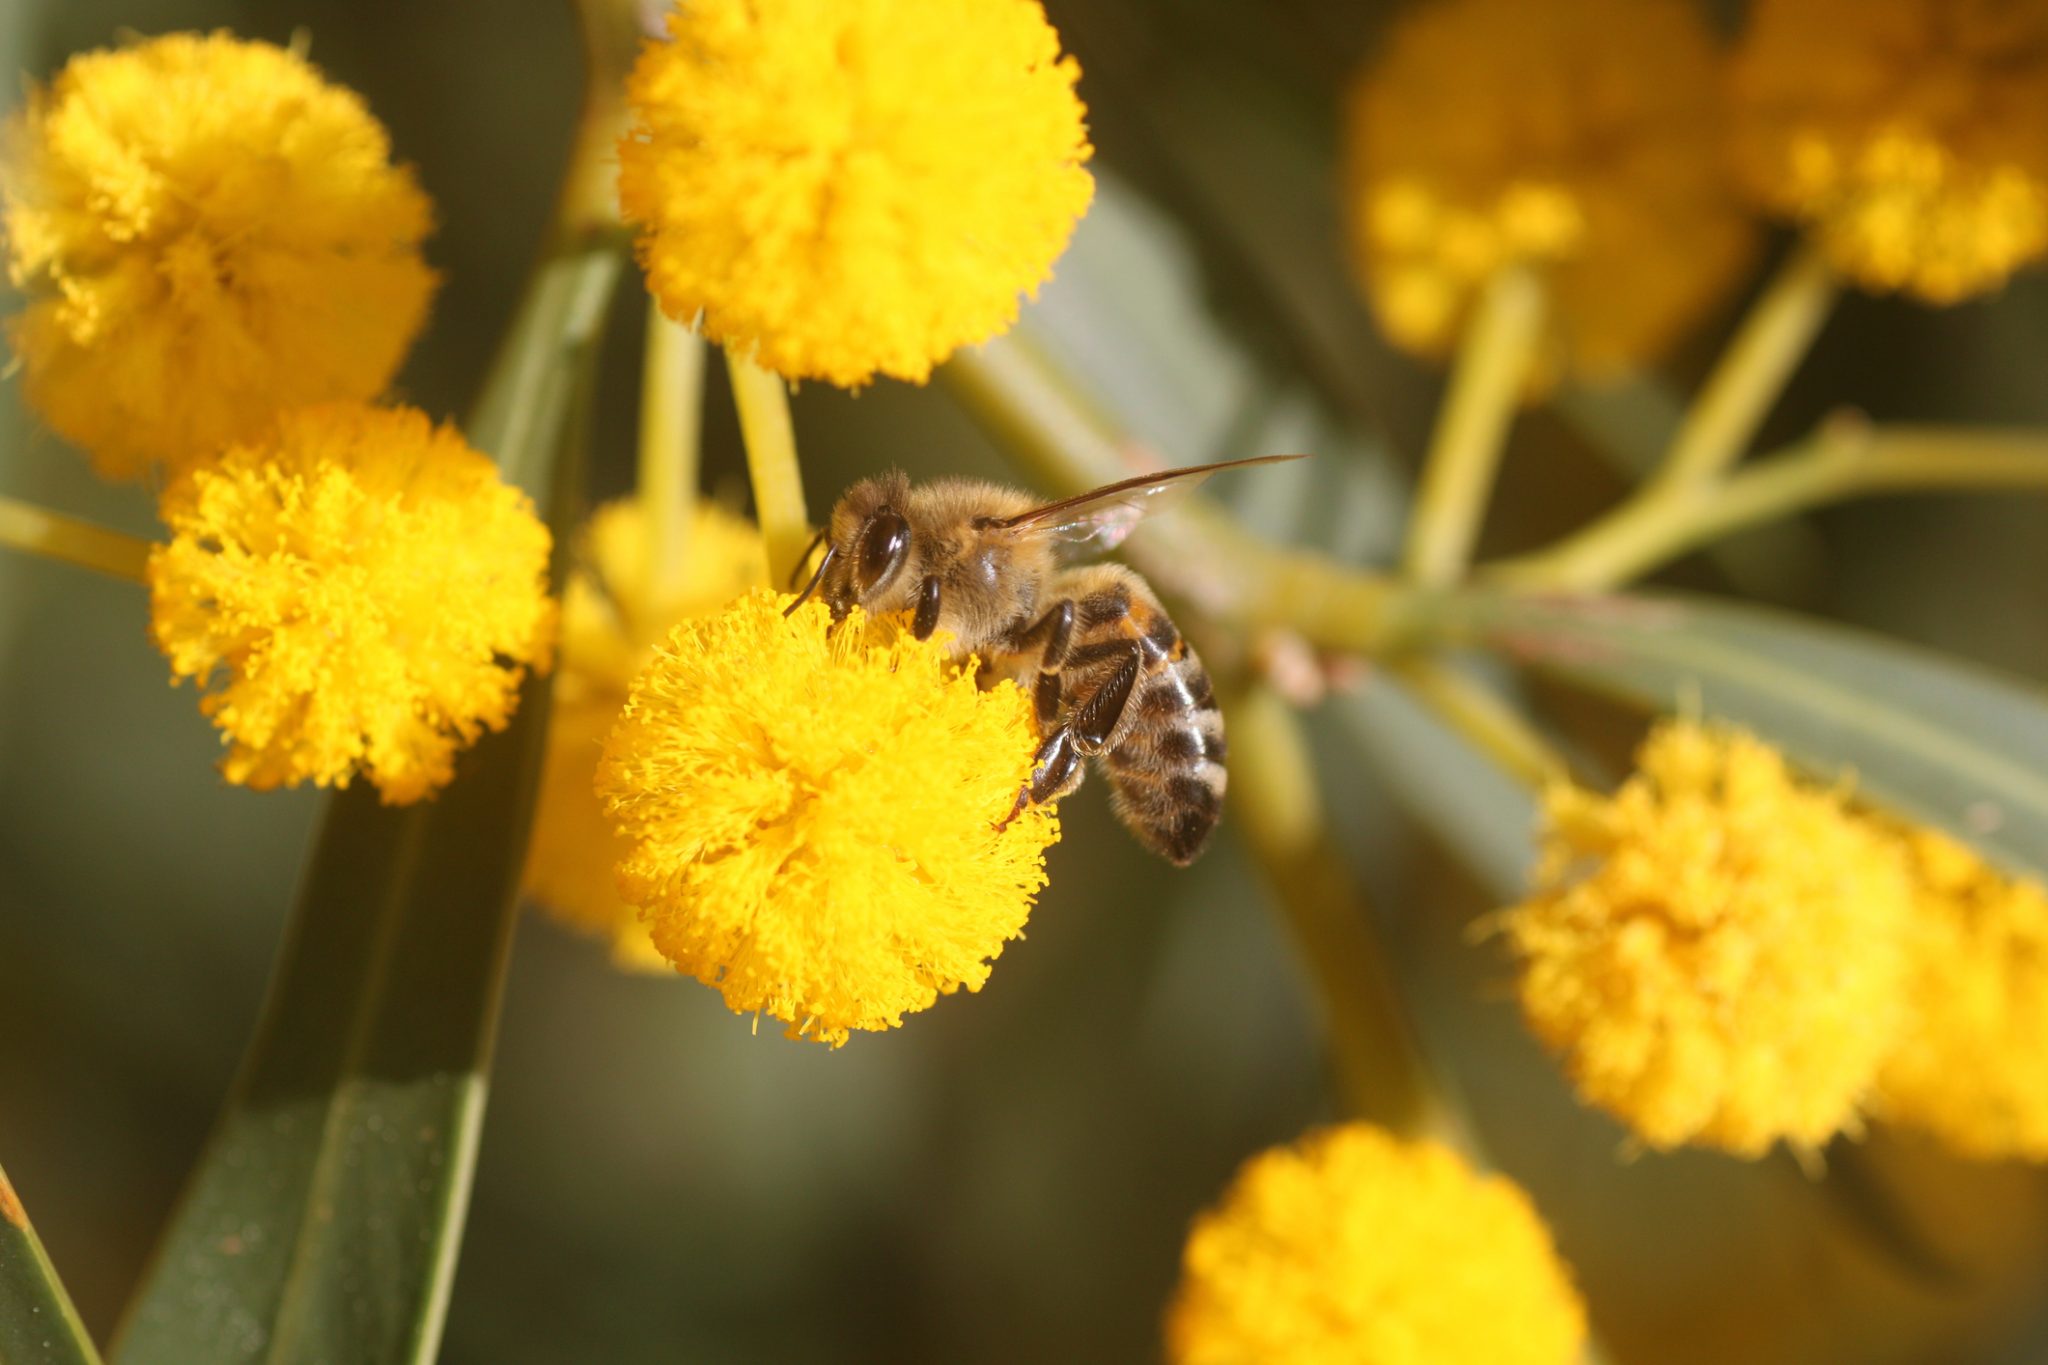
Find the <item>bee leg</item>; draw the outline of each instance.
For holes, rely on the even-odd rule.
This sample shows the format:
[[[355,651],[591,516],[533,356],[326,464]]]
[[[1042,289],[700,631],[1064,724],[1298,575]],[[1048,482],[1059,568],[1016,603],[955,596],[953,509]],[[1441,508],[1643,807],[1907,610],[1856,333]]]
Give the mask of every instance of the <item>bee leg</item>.
[[[941,585],[939,578],[935,575],[926,577],[921,584],[916,603],[911,632],[920,641],[929,639],[939,623],[941,601],[940,597]]]
[[[1042,674],[1055,673],[1064,662],[1071,642],[1076,612],[1075,604],[1072,599],[1065,599],[1046,612],[1042,617],[1019,636],[1016,646],[1019,652],[1036,645],[1041,637],[1045,642],[1039,665]]]
[[[1012,808],[994,827],[999,831],[1005,828],[1030,805],[1043,804],[1072,792],[1086,774],[1072,736],[1064,727],[1053,732],[1043,741],[1034,757],[1030,779],[1020,788]]]
[[[1143,653],[1141,643],[1133,641],[1123,659],[1105,682],[1077,706],[1069,723],[1074,735],[1074,747],[1079,754],[1090,755],[1100,752],[1115,733],[1143,666]]]

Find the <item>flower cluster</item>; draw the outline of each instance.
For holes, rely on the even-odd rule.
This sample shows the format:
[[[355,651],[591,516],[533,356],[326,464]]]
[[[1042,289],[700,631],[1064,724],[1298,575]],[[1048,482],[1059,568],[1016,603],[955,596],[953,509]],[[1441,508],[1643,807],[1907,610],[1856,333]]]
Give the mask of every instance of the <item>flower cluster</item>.
[[[634,499],[599,508],[583,532],[577,566],[565,586],[548,746],[523,882],[525,892],[564,922],[608,941],[620,966],[667,971],[668,963],[655,949],[635,908],[620,898],[613,871],[631,850],[606,818],[592,787],[603,742],[625,705],[633,677],[651,661],[658,644],[678,622],[716,610],[767,579],[766,557],[759,531],[714,503],[699,504],[687,525],[684,555],[669,583],[658,581],[653,529],[643,503]]]
[[[1845,791],[1803,783],[1774,749],[1740,731],[1673,722],[1657,728],[1639,751],[1636,774],[1610,797],[1561,784],[1545,799],[1545,854],[1536,895],[1500,918],[1520,965],[1519,998],[1532,1030],[1560,1053],[1583,1098],[1618,1115],[1653,1148],[1696,1142],[1753,1157],[1778,1140],[1814,1150],[1870,1113],[1928,1130],[1972,1155],[2048,1155],[2048,1052],[2037,1043],[2048,1017],[2048,892],[1998,874],[1956,841],[1852,808]]]
[[[880,1030],[962,987],[979,990],[1003,944],[1021,933],[1059,825],[1051,810],[1036,806],[1009,817],[1036,748],[1028,700],[1013,684],[980,689],[972,661],[953,663],[943,638],[919,641],[890,621],[868,621],[857,612],[836,629],[822,603],[810,602],[785,616],[789,596],[751,593],[718,615],[683,622],[636,680],[598,768],[598,795],[631,849],[619,868],[619,890],[644,912],[655,947],[680,969],[719,989],[731,1009],[782,1019],[795,1036],[841,1045],[853,1029]]]
[[[1912,974],[1907,995],[1908,1023],[1878,1075],[1875,1109],[1888,1121],[1928,1131],[1954,1149],[1973,1157],[2048,1160],[2048,965],[2048,894],[2039,884],[2002,875],[1960,843],[1932,831],[1900,830],[1915,893],[1916,913],[1907,931]]]
[[[1580,0],[1535,5],[1513,0],[1436,0],[1402,20],[1354,87],[1348,110],[1346,192],[1353,252],[1379,321],[1392,341],[1426,355],[1450,350],[1479,290],[1496,271],[1518,263],[1543,269],[1553,297],[1553,359],[1574,370],[1600,375],[1649,360],[1722,297],[1748,259],[1751,235],[1738,203],[1717,173],[1720,88],[1716,51],[1693,6],[1682,0]]]
[[[500,482],[493,463],[467,446],[457,432],[413,410],[331,405],[291,411],[261,440],[234,445],[172,485],[161,504],[172,537],[149,560],[153,631],[176,676],[214,684],[202,703],[231,747],[222,767],[229,780],[260,788],[297,784],[345,785],[358,769],[393,803],[419,799],[450,780],[456,747],[507,723],[526,669],[547,666],[555,614],[545,589],[551,537],[524,494]]]
[[[1019,298],[1045,279],[1093,193],[1076,69],[1035,0],[704,0],[670,11],[667,42],[649,44],[628,87],[639,125],[620,145],[620,193],[625,215],[636,227],[649,285],[669,314],[789,378],[821,378],[853,388],[881,373],[918,381],[957,347],[996,335],[1016,318]]]
[[[1809,225],[1837,269],[1873,290],[1904,290],[1932,303],[1949,303],[1997,286],[2018,267],[2048,251],[2048,4],[2038,0],[1760,0],[1753,7],[1735,67],[1736,106],[1735,162],[1745,187],[1767,208]]]
[[[391,164],[387,135],[355,94],[325,82],[302,57],[264,42],[181,34],[75,58],[5,129],[0,169],[7,270],[27,305],[7,326],[31,406],[111,477],[140,477],[156,464],[179,470],[263,429],[283,408],[326,401],[371,399],[385,388],[424,317],[435,280],[418,251],[433,214],[409,170]]]
[[[1197,1219],[1184,1251],[1182,1283],[1166,1320],[1167,1360],[1175,1365],[1564,1365],[1576,1358],[1586,1332],[1584,1309],[1527,1195],[1503,1178],[1479,1176],[1451,1151],[1432,1143],[1405,1143],[1367,1124],[1351,1124],[1314,1133],[1291,1146],[1264,1152],[1245,1164],[1217,1207]]]

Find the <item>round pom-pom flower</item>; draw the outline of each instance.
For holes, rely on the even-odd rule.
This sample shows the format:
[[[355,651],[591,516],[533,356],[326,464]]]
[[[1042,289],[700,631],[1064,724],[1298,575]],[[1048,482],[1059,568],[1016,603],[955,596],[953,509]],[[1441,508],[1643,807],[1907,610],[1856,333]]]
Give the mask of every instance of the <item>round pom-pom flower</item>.
[[[1909,930],[1911,973],[1908,1025],[1879,1073],[1877,1107],[1887,1120],[1928,1131],[1956,1150],[1974,1158],[2048,1160],[2048,893],[2036,882],[2015,880],[1986,865],[1971,849],[1941,834],[1915,829],[1904,834],[1916,895],[1915,914]]]
[[[1396,345],[1433,358],[1453,349],[1483,285],[1505,266],[1540,269],[1550,289],[1552,366],[1597,376],[1642,365],[1694,323],[1729,287],[1749,257],[1752,233],[1720,174],[1716,127],[1721,107],[1719,56],[1694,7],[1683,0],[1431,0],[1398,24],[1355,84],[1347,106],[1345,198],[1352,252],[1380,326]]]
[[[1997,287],[2018,267],[2048,251],[2048,0],[1756,0],[1735,64],[1735,162],[1742,179],[1759,202],[1808,226],[1832,264],[1860,285],[1876,291],[1902,290],[1930,303],[1945,304]]]
[[[1582,1098],[1613,1113],[1655,1149],[1695,1142],[1754,1157],[1780,1138],[1806,1150],[1859,1123],[1859,1108],[1902,1025],[1910,890],[1896,841],[1846,809],[1843,793],[1802,784],[1775,750],[1743,732],[1675,721],[1656,728],[1637,754],[1637,772],[1611,797],[1561,785],[1545,797],[1544,859],[1535,896],[1500,917],[1520,964],[1518,990],[1524,1016],[1542,1041],[1560,1052]]]
[[[689,520],[682,559],[669,583],[657,583],[652,531],[642,502],[630,499],[600,507],[585,529],[579,564],[566,583],[547,749],[523,883],[525,891],[561,922],[608,942],[618,966],[667,973],[671,966],[656,950],[638,913],[618,892],[614,869],[632,850],[603,813],[592,784],[604,741],[624,706],[633,677],[652,659],[656,646],[679,621],[718,609],[768,578],[763,537],[751,524],[713,503],[699,503]]]
[[[1004,942],[1021,935],[1058,824],[1050,809],[1034,806],[1009,817],[1036,748],[1028,699],[1011,683],[978,689],[973,662],[953,663],[944,639],[917,640],[890,619],[870,621],[857,611],[836,628],[822,603],[809,602],[785,618],[789,597],[759,590],[714,616],[683,622],[636,681],[599,766],[597,791],[631,850],[619,869],[619,890],[644,911],[654,946],[680,970],[718,988],[734,1012],[763,1012],[790,1025],[790,1035],[840,1045],[853,1029],[882,1030],[958,988],[979,990]]]
[[[1477,1175],[1452,1151],[1433,1143],[1405,1143],[1370,1125],[1354,1123],[1312,1134],[1290,1147],[1268,1150],[1245,1164],[1219,1204],[1196,1220],[1184,1251],[1182,1282],[1165,1323],[1168,1365],[1567,1365],[1576,1358],[1585,1337],[1585,1312],[1546,1229],[1524,1192],[1502,1177]]]
[[[648,45],[627,87],[638,125],[620,144],[620,196],[652,291],[670,316],[726,344],[791,379],[818,378],[855,388],[880,373],[920,382],[956,348],[1000,334],[1047,275],[1092,196],[1083,108],[1073,88],[1079,72],[1033,0],[692,0],[668,15],[669,42]]]
[[[230,748],[221,766],[229,780],[261,789],[303,782],[340,787],[361,772],[390,804],[419,800],[450,780],[457,750],[508,721],[525,671],[548,663],[556,612],[545,590],[551,538],[524,494],[500,481],[494,463],[416,410],[337,404],[286,412],[261,440],[234,445],[166,490],[160,508],[171,538],[151,553],[152,634],[171,662],[174,680],[193,678],[207,691],[201,703]]]
[[[354,93],[327,83],[302,57],[267,43],[182,33],[74,58],[7,126],[0,158],[8,275],[28,303],[8,324],[30,404],[55,431],[87,452],[107,477],[141,477],[155,461],[176,469],[257,433],[284,407],[369,398],[384,390],[423,319],[435,282],[418,249],[431,224],[431,207],[407,169],[391,165],[387,135]]]

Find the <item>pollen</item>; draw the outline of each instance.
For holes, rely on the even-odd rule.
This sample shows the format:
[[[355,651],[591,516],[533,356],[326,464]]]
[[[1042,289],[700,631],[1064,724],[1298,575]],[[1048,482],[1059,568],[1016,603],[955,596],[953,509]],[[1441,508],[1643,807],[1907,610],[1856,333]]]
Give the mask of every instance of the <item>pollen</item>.
[[[1739,204],[1722,181],[1716,130],[1723,105],[1718,52],[1692,5],[1680,0],[1431,0],[1397,25],[1353,85],[1346,113],[1345,203],[1352,256],[1382,330],[1396,345],[1427,357],[1442,357],[1454,347],[1483,285],[1503,267],[1524,266],[1540,271],[1552,300],[1547,369],[1600,377],[1650,362],[1724,296],[1749,258],[1752,235]]]
[[[855,388],[880,373],[921,383],[952,350],[1004,332],[1049,272],[1093,195],[1077,69],[1035,0],[695,0],[668,15],[669,42],[648,44],[628,85],[637,124],[620,145],[620,194],[651,289],[669,315],[792,379],[818,378]]]
[[[1586,1333],[1584,1309],[1546,1229],[1525,1193],[1503,1178],[1478,1175],[1450,1150],[1433,1143],[1405,1143],[1370,1125],[1355,1123],[1314,1133],[1291,1146],[1266,1151],[1246,1163],[1219,1204],[1196,1220],[1184,1250],[1182,1281],[1165,1323],[1168,1365],[1566,1365],[1577,1358]]]
[[[763,538],[751,524],[714,503],[700,503],[689,521],[682,563],[669,588],[656,587],[650,522],[640,502],[630,499],[601,507],[584,530],[577,567],[566,582],[548,745],[523,883],[525,892],[563,924],[608,943],[619,967],[668,973],[671,966],[655,949],[637,909],[619,895],[614,870],[632,850],[606,818],[592,787],[604,740],[624,708],[632,679],[653,657],[656,646],[678,622],[719,609],[768,578]]]
[[[524,494],[500,481],[492,462],[417,411],[340,404],[287,412],[262,439],[233,446],[172,484],[160,505],[171,539],[151,554],[152,632],[178,680],[193,679],[205,690],[201,708],[222,732],[228,780],[260,789],[304,783],[343,787],[360,772],[394,805],[424,798],[451,779],[456,751],[509,721],[526,670],[547,666],[556,613],[545,589],[551,538]]]
[[[1524,1015],[1536,1035],[1561,1055],[1582,1099],[1616,1115],[1653,1149],[1695,1143],[1754,1157],[1781,1139],[1799,1149],[1817,1149],[1837,1132],[1856,1128],[1877,1069],[1901,1034],[1911,893],[1897,842],[1847,809],[1843,792],[1802,783],[1775,750],[1743,732],[1679,722],[1658,727],[1637,754],[1637,771],[1611,798],[1564,784],[1550,791],[1544,805],[1544,854],[1535,895],[1500,918],[1520,965],[1518,989]]]
[[[54,431],[89,454],[103,476],[139,479],[159,462],[174,472],[234,441],[254,437],[285,407],[375,397],[387,385],[424,317],[435,280],[419,254],[432,211],[409,170],[391,165],[388,136],[355,94],[326,82],[303,58],[278,47],[228,36],[179,34],[76,57],[9,122],[0,145],[0,214],[9,277],[26,302],[7,324],[29,404]]]
[[[1736,60],[1734,161],[1745,187],[1761,204],[1806,226],[1838,269],[1867,290],[1905,292],[1927,302],[1944,305],[1998,287],[2017,268],[2048,251],[2048,0],[1757,0]]]
[[[783,1020],[792,1036],[841,1045],[854,1029],[882,1031],[957,989],[979,990],[1005,942],[1021,936],[1058,824],[1049,808],[1030,808],[1003,824],[1028,774],[1035,745],[1028,700],[1012,683],[978,689],[973,662],[952,663],[944,640],[917,641],[890,619],[870,621],[857,612],[835,628],[824,605],[812,601],[785,618],[789,598],[760,590],[714,615],[677,626],[635,682],[599,765],[596,790],[630,850],[618,871],[619,891],[644,912],[655,948],[681,971],[718,988],[731,1010]]]
[[[2048,1161],[2048,895],[2038,882],[2011,878],[1991,867],[1966,847],[1937,832],[1914,830],[1903,833],[1916,895],[1908,940],[1912,964],[1908,1025],[1879,1074],[1878,1108],[1888,1121],[1925,1130],[1966,1156]]]

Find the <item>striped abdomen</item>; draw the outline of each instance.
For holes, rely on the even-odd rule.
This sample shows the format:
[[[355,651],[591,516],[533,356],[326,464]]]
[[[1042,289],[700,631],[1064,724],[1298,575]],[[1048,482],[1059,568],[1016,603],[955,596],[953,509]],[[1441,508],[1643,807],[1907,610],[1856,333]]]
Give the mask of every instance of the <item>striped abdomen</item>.
[[[1145,677],[1129,704],[1135,713],[1126,731],[1104,755],[1113,789],[1113,810],[1142,842],[1177,865],[1187,865],[1202,851],[1219,818],[1227,779],[1223,719],[1204,667],[1174,632],[1179,654]]]

